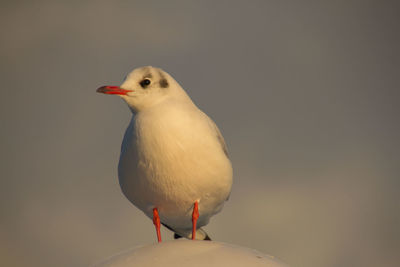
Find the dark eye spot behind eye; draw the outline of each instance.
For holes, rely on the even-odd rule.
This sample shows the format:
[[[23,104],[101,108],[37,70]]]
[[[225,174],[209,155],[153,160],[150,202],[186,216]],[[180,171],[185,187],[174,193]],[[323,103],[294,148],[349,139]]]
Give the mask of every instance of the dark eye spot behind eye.
[[[141,81],[140,84],[142,88],[146,88],[147,86],[151,84],[151,81],[149,79],[145,79]]]
[[[165,79],[161,79],[160,82],[160,86],[163,88],[167,88],[169,86],[168,81],[164,78]]]

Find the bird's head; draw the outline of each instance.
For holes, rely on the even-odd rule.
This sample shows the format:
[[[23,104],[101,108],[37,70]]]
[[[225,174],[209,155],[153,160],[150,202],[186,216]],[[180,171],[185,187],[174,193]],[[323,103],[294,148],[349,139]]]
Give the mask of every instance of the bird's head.
[[[159,68],[149,66],[138,68],[128,74],[121,86],[103,86],[98,88],[96,92],[113,95],[118,95],[123,98],[131,109],[135,113],[155,105],[171,97],[188,99],[188,97],[184,91],[180,86],[170,75]]]

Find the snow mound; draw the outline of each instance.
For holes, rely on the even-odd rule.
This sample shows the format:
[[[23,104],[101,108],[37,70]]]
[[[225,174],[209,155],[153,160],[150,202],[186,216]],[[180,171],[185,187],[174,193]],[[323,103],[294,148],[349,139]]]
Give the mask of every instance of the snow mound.
[[[259,252],[255,250],[241,247],[229,244],[212,241],[183,240],[178,240],[163,242],[134,248],[116,255],[95,266],[98,267],[117,267],[140,266],[161,266],[165,267],[170,266],[244,266],[248,267],[253,266],[284,267],[289,266],[273,257]]]

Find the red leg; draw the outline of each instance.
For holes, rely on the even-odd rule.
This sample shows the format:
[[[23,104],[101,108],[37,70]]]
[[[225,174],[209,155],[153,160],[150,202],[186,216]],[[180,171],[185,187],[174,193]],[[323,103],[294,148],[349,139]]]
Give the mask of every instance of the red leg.
[[[194,204],[194,206],[192,216],[192,240],[195,240],[196,228],[197,220],[199,217],[198,206],[198,202],[197,200]]]
[[[153,224],[155,225],[156,229],[158,242],[159,242],[163,241],[161,240],[160,225],[160,220],[157,208],[153,208]]]

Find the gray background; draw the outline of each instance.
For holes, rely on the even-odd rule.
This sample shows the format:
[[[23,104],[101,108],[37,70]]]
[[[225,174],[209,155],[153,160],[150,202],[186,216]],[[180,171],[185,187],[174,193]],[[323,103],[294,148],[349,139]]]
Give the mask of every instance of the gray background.
[[[278,257],[294,266],[396,266],[400,260],[399,165],[399,46],[399,5],[386,1],[68,1],[2,1],[0,12],[1,123],[0,238],[0,266],[87,266],[130,247],[156,242],[153,223],[126,200],[120,191],[116,175],[121,139],[130,118],[130,111],[119,98],[96,94],[94,89],[103,84],[120,84],[125,75],[134,68],[145,65],[162,67],[180,82],[198,106],[217,122],[227,142],[234,168],[234,185],[231,198],[222,212],[213,218],[206,229],[215,240],[246,246]],[[163,239],[171,239],[172,233],[163,228]]]

